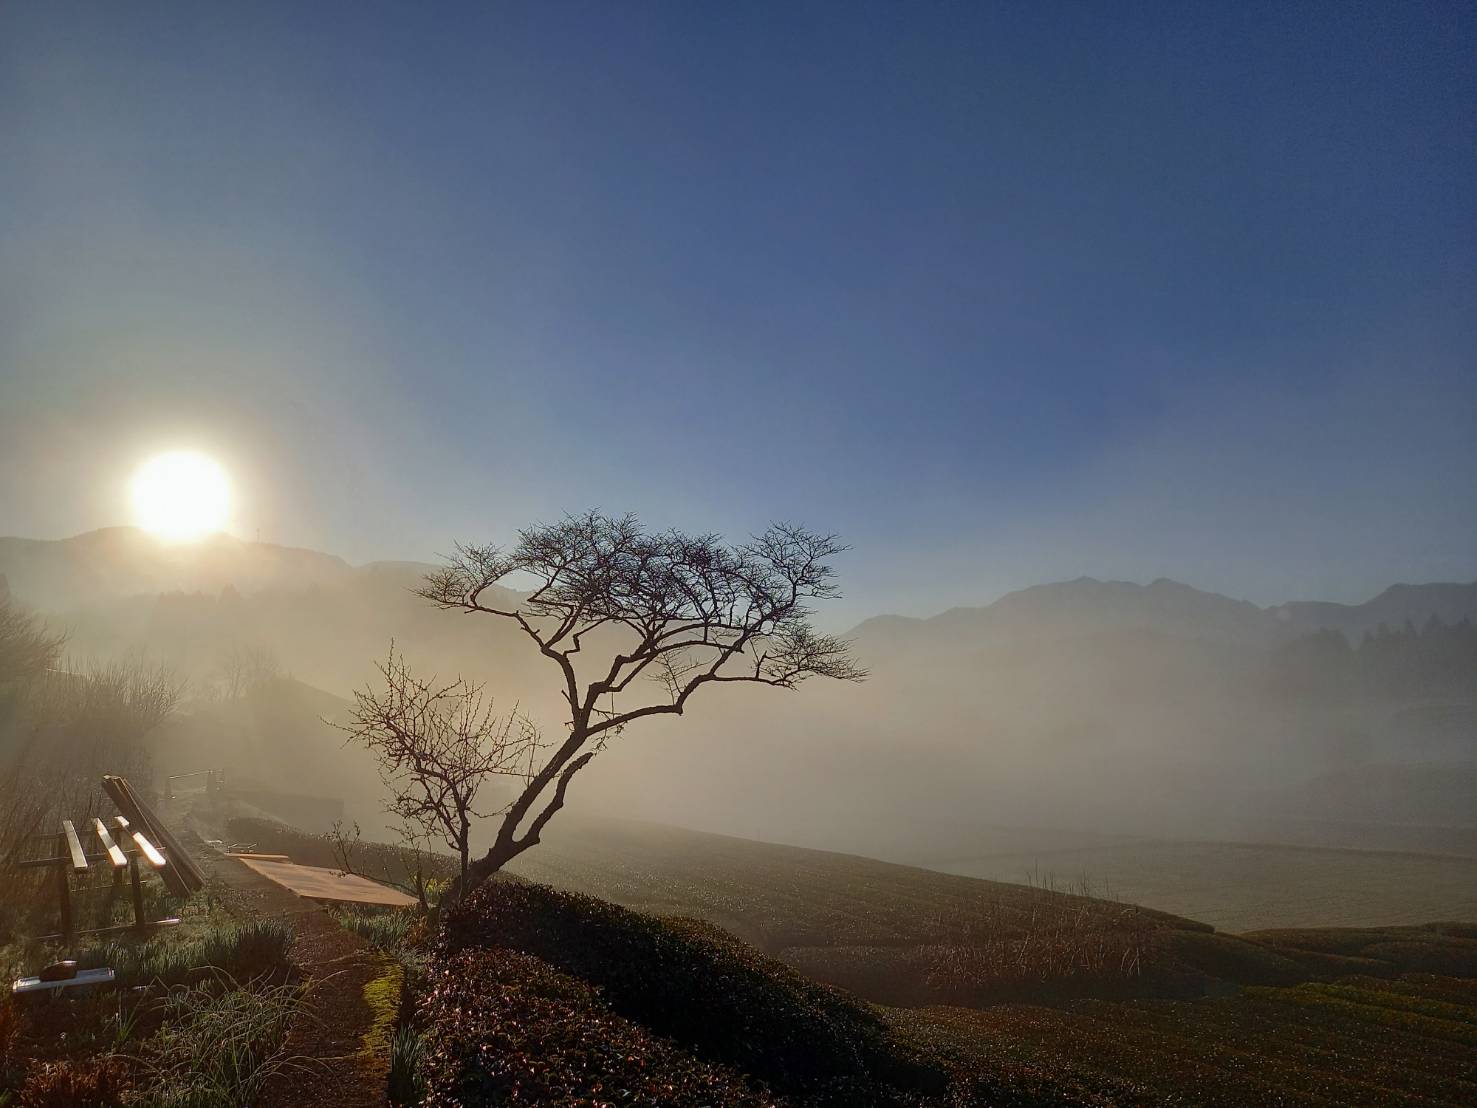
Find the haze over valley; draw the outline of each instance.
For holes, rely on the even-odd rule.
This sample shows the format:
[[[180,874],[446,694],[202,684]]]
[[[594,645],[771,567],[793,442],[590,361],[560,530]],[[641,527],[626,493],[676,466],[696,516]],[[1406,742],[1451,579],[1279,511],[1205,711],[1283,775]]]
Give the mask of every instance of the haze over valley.
[[[930,618],[877,615],[844,632],[871,678],[855,688],[808,687],[775,698],[722,689],[680,721],[654,725],[598,758],[580,782],[580,811],[880,857],[998,879],[1088,877],[1126,897],[1242,929],[1307,922],[1413,922],[1477,910],[1477,584],[1395,584],[1360,605],[1295,599],[1268,609],[1162,578],[1146,584],[1085,578],[1014,591],[984,608],[955,608]],[[561,719],[543,668],[509,628],[439,612],[411,593],[434,565],[390,562],[353,566],[331,554],[218,538],[174,547],[127,527],[51,542],[0,538],[0,569],[14,599],[45,611],[79,658],[149,657],[189,679],[188,709],[161,734],[161,771],[224,768],[240,785],[342,801],[344,817],[384,836],[383,791],[369,757],[321,720],[342,720],[352,692],[370,680],[389,643],[427,672],[475,676],[502,703],[518,702],[551,732]],[[1380,869],[1372,903],[1331,906],[1297,897],[1305,868],[1327,877],[1339,866]],[[1312,854],[1292,847],[1421,853],[1428,861]],[[1282,845],[1272,854],[1185,842]],[[332,809],[321,808],[309,820],[326,831]]]

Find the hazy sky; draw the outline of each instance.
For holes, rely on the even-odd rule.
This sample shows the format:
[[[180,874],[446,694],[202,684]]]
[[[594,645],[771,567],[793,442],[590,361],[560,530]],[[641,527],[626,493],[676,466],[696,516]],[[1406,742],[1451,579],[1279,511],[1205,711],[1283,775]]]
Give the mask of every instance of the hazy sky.
[[[1359,600],[1391,581],[1477,578],[1477,8],[1469,4],[472,4],[46,4],[0,6],[0,532],[52,538],[127,520],[126,475],[153,450],[190,445],[219,457],[238,485],[236,533],[366,559],[431,556],[457,539],[505,538],[518,524],[593,505],[739,535],[777,516],[840,532],[856,547],[843,565],[849,612],[929,612],[1042,580],[1074,576],[1173,577],[1266,603],[1307,596]]]

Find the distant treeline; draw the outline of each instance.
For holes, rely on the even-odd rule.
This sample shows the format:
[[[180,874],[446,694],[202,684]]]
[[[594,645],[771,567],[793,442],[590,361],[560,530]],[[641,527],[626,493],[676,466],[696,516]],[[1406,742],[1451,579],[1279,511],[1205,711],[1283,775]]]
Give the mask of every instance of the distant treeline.
[[[1442,623],[1433,616],[1419,629],[1410,621],[1394,630],[1382,624],[1353,643],[1341,632],[1327,629],[1296,639],[1279,650],[1272,669],[1273,688],[1287,697],[1363,694],[1375,697],[1406,699],[1477,695],[1477,627],[1468,619],[1452,624]]]

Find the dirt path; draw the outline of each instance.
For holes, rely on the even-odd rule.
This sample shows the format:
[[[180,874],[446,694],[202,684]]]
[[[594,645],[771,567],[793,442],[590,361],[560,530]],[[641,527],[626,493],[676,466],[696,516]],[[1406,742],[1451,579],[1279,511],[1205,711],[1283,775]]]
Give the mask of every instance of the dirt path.
[[[366,998],[366,986],[385,977],[388,963],[362,939],[339,926],[323,909],[259,875],[240,862],[203,847],[199,853],[208,877],[215,878],[228,910],[243,918],[280,918],[290,920],[297,934],[289,956],[310,984],[309,1001],[290,1032],[286,1048],[288,1056],[306,1060],[269,1081],[260,1108],[382,1108],[386,1103],[387,1059],[382,1051],[367,1051],[365,1037],[375,1026],[375,1014]]]

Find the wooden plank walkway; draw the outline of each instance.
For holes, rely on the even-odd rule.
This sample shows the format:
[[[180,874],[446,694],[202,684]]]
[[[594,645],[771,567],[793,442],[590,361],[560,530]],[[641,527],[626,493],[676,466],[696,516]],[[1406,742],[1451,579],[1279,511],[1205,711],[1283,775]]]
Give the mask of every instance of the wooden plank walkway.
[[[393,907],[415,907],[416,899],[403,892],[353,874],[344,874],[328,868],[301,865],[258,857],[241,857],[237,859],[256,872],[307,899],[326,902]]]

